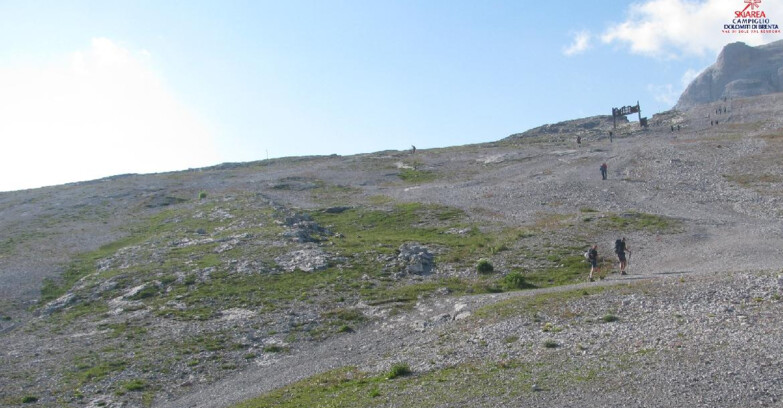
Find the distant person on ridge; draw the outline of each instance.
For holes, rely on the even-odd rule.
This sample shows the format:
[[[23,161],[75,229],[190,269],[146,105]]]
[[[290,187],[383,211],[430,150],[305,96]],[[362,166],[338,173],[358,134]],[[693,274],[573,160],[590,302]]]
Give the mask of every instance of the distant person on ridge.
[[[598,256],[597,248],[597,244],[595,244],[588,250],[588,261],[590,262],[591,268],[589,276],[589,281],[594,281],[593,274],[599,271],[597,264]]]
[[[416,152],[416,148],[414,144],[413,146],[412,144],[411,149],[412,154],[415,154]]]
[[[581,147],[581,136],[577,136],[577,141],[578,147]]]
[[[602,177],[602,179],[605,180],[607,179],[607,173],[608,167],[606,163],[604,163],[600,166],[600,170]]]
[[[627,274],[625,270],[627,266],[627,262],[625,252],[629,252],[628,253],[630,257],[631,252],[630,248],[626,245],[625,238],[620,239],[616,240],[615,245],[615,251],[618,257],[620,264],[621,275],[625,275]]]

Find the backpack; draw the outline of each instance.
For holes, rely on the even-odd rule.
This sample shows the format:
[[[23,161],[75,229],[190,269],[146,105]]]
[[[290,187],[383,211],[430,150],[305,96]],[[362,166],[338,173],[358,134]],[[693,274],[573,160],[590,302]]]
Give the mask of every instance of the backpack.
[[[619,255],[619,254],[624,252],[625,248],[625,245],[623,241],[619,239],[615,241],[615,253]]]

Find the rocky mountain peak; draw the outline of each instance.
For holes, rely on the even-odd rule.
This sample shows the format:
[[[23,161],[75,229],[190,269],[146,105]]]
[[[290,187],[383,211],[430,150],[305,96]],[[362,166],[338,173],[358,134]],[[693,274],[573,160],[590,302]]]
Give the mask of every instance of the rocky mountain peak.
[[[760,46],[753,47],[741,42],[737,42],[726,45],[719,55],[715,63],[706,69],[692,81],[681,96],[675,108],[679,110],[684,110],[700,104],[709,103],[724,98],[747,97],[774,93],[783,91],[783,40]]]

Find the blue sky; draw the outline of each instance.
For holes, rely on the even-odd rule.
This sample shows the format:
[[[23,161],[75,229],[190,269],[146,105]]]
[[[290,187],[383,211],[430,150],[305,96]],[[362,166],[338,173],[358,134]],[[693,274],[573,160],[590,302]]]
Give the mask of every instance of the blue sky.
[[[130,173],[146,173],[286,156],[364,153],[390,149],[429,148],[493,141],[543,124],[611,112],[611,107],[641,103],[643,116],[670,109],[689,80],[714,61],[723,45],[737,40],[756,45],[781,39],[780,35],[725,34],[720,31],[745,4],[744,0],[654,0],[631,2],[419,1],[62,1],[0,1],[0,133],[5,144],[0,192]],[[773,24],[783,24],[783,4],[766,0],[758,4]]]

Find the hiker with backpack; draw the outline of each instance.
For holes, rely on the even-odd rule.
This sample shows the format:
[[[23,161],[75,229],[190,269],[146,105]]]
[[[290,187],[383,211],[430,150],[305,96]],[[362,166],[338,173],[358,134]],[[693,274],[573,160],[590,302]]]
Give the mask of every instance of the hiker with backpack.
[[[589,281],[594,281],[593,274],[598,272],[599,270],[597,265],[598,259],[597,244],[595,244],[587,251],[587,258],[590,263],[591,267],[589,277]]]
[[[626,259],[625,252],[628,252],[630,258],[631,252],[630,248],[627,245],[624,238],[616,240],[615,245],[615,252],[617,255],[620,262],[620,267],[621,275],[626,275],[627,260]]]

